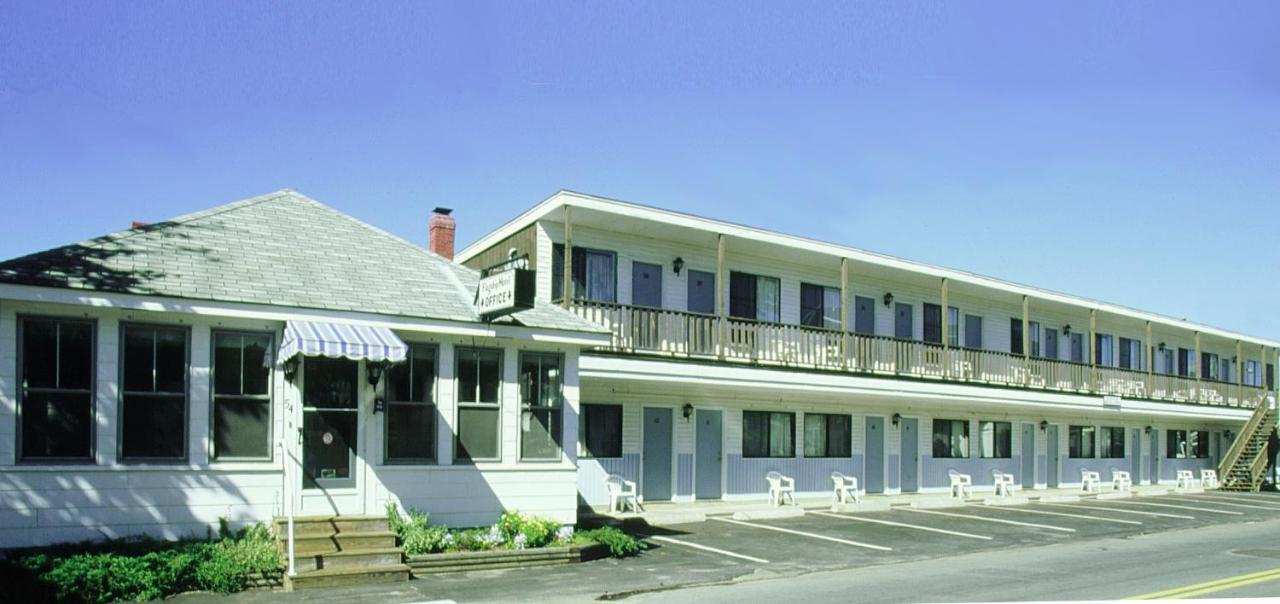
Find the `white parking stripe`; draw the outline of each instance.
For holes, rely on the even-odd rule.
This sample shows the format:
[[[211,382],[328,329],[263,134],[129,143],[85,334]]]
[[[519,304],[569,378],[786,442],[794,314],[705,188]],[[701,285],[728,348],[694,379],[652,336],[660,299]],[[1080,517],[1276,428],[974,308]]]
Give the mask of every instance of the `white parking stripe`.
[[[768,560],[728,551],[695,543],[684,541],[662,536],[650,536],[648,539],[664,543],[674,544],[745,560],[762,564],[769,564]]]
[[[1217,510],[1209,508],[1181,505],[1128,500],[1129,499],[1117,499],[1115,500],[1106,500],[1107,503],[1118,503],[1132,505],[1138,505],[1177,509],[1182,509],[1227,515],[1242,515],[1245,513],[1225,510]]]
[[[912,529],[969,538],[985,540],[991,540],[993,537],[916,525],[878,519],[874,519],[852,515],[843,515],[824,512],[811,511],[807,513],[822,516],[848,520],[865,522]]]
[[[1263,505],[1259,505],[1226,501],[1221,498],[1212,498],[1214,497],[1205,498],[1196,496],[1180,495],[1176,500],[1190,500],[1194,503],[1199,503],[1237,507],[1251,509],[1266,510],[1271,511],[1276,510],[1280,510],[1280,506]]]
[[[1042,503],[1039,505],[1045,505],[1090,510],[1095,511],[1104,510],[1109,513],[1120,513],[1147,516],[1173,518],[1190,520],[1194,520],[1196,517],[1187,515],[1135,510],[1123,510],[1093,505],[1072,504]]]
[[[1022,507],[1004,506],[990,506],[989,509],[1026,513],[1047,515],[1077,518],[1132,525],[1142,525],[1141,521],[1126,520],[1071,513],[1055,512],[1040,510],[1027,509]]]
[[[916,508],[905,507],[901,509],[912,512],[930,514],[978,520],[1003,524],[1039,528],[1064,532],[1076,532],[1075,529],[1041,524],[1029,523],[965,514],[961,514]]]
[[[1185,497],[1222,502],[1233,500],[1242,504],[1255,505],[1272,509],[1280,509],[1280,498],[1264,497],[1259,498],[1247,497],[1235,497],[1235,494],[1218,494],[1208,492],[1195,495],[1180,495],[1180,497]]]
[[[893,551],[888,547],[879,546],[812,533],[779,527],[752,523],[718,517],[714,517],[709,519],[723,522],[767,530],[802,536],[859,547],[881,551]]]

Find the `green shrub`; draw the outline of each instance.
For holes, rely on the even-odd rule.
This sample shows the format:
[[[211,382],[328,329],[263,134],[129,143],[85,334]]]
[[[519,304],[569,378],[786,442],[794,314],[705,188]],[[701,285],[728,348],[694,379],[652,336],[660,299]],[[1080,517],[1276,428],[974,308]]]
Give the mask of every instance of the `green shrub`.
[[[402,515],[394,503],[386,505],[389,529],[396,534],[404,552],[409,555],[415,555],[445,551],[449,542],[449,532],[446,526],[430,526],[428,513],[407,509],[407,518]]]
[[[606,546],[613,557],[624,557],[633,555],[649,547],[644,542],[614,527],[603,527],[595,529],[578,532],[578,538],[587,539]]]

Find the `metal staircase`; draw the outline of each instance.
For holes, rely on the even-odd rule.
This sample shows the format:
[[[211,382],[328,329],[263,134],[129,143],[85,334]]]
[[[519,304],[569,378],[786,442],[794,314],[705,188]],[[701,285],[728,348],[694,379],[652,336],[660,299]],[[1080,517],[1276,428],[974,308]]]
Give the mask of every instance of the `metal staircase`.
[[[1218,469],[1218,473],[1221,478],[1220,490],[1257,492],[1261,487],[1263,478],[1267,465],[1267,445],[1270,436],[1277,427],[1277,413],[1275,395],[1265,394],[1261,398],[1253,414],[1224,456]]]

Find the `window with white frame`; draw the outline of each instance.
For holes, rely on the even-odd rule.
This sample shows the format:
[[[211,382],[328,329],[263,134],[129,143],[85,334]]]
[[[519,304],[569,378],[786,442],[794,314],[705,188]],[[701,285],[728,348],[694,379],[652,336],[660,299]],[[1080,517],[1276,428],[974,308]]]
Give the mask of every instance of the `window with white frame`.
[[[93,456],[94,402],[93,398],[95,325],[92,321],[32,317],[19,320],[19,457],[23,460],[91,461]]]
[[[843,414],[832,414],[804,413],[804,456],[808,458],[847,458],[851,456],[851,416]]]
[[[615,253],[611,251],[582,248],[574,245],[572,252],[572,269],[571,282],[573,298],[602,302],[617,302],[617,258]],[[562,299],[564,281],[564,244],[554,244],[552,264],[552,299]]]
[[[1070,425],[1068,432],[1068,440],[1069,458],[1085,458],[1083,459],[1095,458],[1096,454],[1095,450],[1096,444],[1096,427],[1092,426]]]
[[[456,458],[463,461],[494,461],[500,459],[500,418],[503,350],[494,349],[459,347],[455,350],[458,409],[457,413]]]
[[[786,412],[754,411],[743,411],[743,450],[742,454],[744,458],[789,458],[795,456],[795,418],[794,413]]]
[[[1011,446],[1012,427],[1011,422],[993,421],[980,421],[979,425],[980,439],[980,458],[1011,458],[1012,444]]]
[[[1125,446],[1125,431],[1123,427],[1102,427],[1099,433],[1100,437],[1100,457],[1104,458],[1117,459],[1126,457]]]
[[[969,422],[964,420],[934,419],[932,423],[933,427],[933,458],[969,458]]]
[[[272,398],[271,389],[273,337],[270,333],[214,331],[212,377],[213,387],[212,432],[211,455],[216,460],[257,460],[270,459],[272,455]]]
[[[189,364],[187,328],[131,324],[122,326],[120,441],[120,455],[123,460],[151,460],[178,461],[186,458],[187,401]]]
[[[842,328],[841,315],[842,310],[840,289],[806,283],[802,283],[800,292],[801,324],[807,326],[838,330]]]
[[[561,458],[561,449],[563,406],[563,355],[556,353],[532,352],[521,352],[520,357],[520,370],[519,379],[521,395],[521,460],[553,460]]]
[[[437,374],[437,347],[432,344],[409,344],[408,356],[404,362],[392,364],[386,373],[384,380],[386,392],[386,458],[389,463],[433,463],[436,459],[436,429],[437,407],[435,398]]]

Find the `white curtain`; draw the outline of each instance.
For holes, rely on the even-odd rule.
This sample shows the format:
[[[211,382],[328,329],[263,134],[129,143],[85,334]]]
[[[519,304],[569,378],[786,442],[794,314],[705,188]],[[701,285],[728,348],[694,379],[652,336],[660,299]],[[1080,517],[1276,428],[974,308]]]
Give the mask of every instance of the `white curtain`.
[[[778,278],[764,277],[757,277],[757,320],[772,322],[780,322],[780,286]]]
[[[770,434],[769,452],[771,457],[782,457],[794,455],[794,435],[793,416],[788,413],[770,413]]]
[[[841,320],[841,299],[840,290],[833,288],[824,288],[823,311],[823,319],[824,327],[831,329],[841,329],[842,325]]]
[[[616,302],[616,283],[615,260],[613,254],[592,253],[588,252],[586,256],[587,282],[587,298],[595,301]]]

